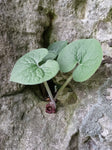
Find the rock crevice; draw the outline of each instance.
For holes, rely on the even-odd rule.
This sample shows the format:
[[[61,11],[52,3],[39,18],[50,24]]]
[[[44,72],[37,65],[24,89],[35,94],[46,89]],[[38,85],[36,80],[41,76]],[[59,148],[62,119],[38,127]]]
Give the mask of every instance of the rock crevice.
[[[0,150],[60,150],[112,150],[112,110],[112,99],[111,95],[112,89],[111,90],[112,78],[111,80],[112,72],[112,62],[111,64],[112,50],[112,1],[110,0],[87,0],[83,1],[79,0],[57,0],[53,1],[49,0],[2,0],[0,3]],[[23,55],[30,50],[42,47],[48,47],[49,44],[55,41],[64,40],[70,42],[82,38],[95,38],[101,42],[104,56],[107,58],[102,64],[94,76],[84,83],[77,83],[71,80],[71,84],[65,90],[60,98],[60,103],[58,106],[58,110],[56,114],[48,115],[45,111],[46,102],[41,101],[41,94],[36,86],[25,87],[19,84],[13,83],[9,81],[11,71],[16,61]],[[56,82],[63,80],[63,77],[56,75]]]

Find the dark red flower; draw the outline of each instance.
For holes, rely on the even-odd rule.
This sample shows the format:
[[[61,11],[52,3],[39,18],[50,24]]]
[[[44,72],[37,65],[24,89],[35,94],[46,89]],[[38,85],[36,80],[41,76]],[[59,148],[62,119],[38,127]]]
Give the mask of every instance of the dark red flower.
[[[53,114],[51,113],[56,113],[56,108],[55,104],[54,104],[51,102],[47,104],[46,107],[46,113]]]

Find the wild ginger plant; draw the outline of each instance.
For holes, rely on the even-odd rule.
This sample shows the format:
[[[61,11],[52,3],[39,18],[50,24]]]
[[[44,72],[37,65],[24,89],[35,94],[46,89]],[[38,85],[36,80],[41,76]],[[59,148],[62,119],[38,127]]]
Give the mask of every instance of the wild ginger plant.
[[[48,47],[48,50],[44,48],[36,49],[38,50],[33,50],[21,57],[16,63],[12,71],[10,81],[11,81],[26,85],[32,85],[44,83],[46,89],[50,98],[50,103],[46,105],[46,112],[49,113],[55,113],[56,111],[56,104],[55,102],[58,96],[68,84],[72,79],[77,82],[82,82],[88,80],[96,71],[99,67],[101,63],[102,59],[102,51],[100,43],[95,39],[80,39],[82,40],[77,40],[67,45],[67,41],[59,41],[52,44]],[[62,72],[66,73],[72,70],[72,72],[70,76],[58,91],[54,98],[52,94],[52,93],[47,83],[47,81],[55,77],[59,70]]]

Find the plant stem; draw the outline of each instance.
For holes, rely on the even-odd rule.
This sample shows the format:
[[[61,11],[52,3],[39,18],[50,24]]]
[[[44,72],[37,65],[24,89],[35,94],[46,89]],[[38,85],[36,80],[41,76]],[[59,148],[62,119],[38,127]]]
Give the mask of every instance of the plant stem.
[[[58,91],[54,99],[55,101],[57,98],[63,90],[69,83],[72,79],[73,78],[73,74],[70,75],[70,76],[66,81],[61,87]]]
[[[44,82],[44,85],[47,91],[51,101],[55,106],[56,108],[56,105],[51,91],[47,82]]]

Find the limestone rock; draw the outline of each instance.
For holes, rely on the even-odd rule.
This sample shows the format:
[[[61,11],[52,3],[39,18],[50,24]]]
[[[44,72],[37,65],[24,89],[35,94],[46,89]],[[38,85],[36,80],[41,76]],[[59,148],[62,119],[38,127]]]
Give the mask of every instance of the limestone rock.
[[[42,43],[44,42],[42,37],[44,32],[44,30],[48,25],[49,27],[49,17],[47,16],[46,7],[50,6],[45,1],[45,4],[41,3],[41,1],[34,1],[30,2],[29,0],[24,2],[16,0],[17,1],[8,1],[10,0],[4,1],[5,0],[1,1],[0,2],[0,56],[1,60],[0,61],[1,69],[0,74],[1,72],[0,79],[1,84],[0,89],[0,95],[8,95],[18,92],[16,91],[21,91],[23,88],[23,86],[9,82],[10,73],[14,65],[18,58],[19,58],[24,54],[29,51],[36,48],[41,47]],[[44,6],[43,10],[39,9],[43,4]]]
[[[53,1],[49,0],[0,0],[0,150],[78,150],[112,150],[112,93],[111,95],[112,89],[112,66],[111,62],[112,52],[112,0],[88,0],[83,1],[79,0],[57,0]],[[42,102],[41,97],[38,87],[33,86],[25,86],[9,82],[10,73],[17,59],[30,50],[40,47],[47,47],[52,42],[56,40],[66,40],[69,42],[80,38],[96,38],[101,42],[104,54],[110,61],[103,63],[94,76],[87,81],[82,83],[77,83],[73,81],[69,84],[60,97],[57,104],[58,108],[56,114],[46,114],[45,111],[46,102]],[[67,76],[66,74],[64,78],[58,74],[55,79],[55,83],[62,85],[64,80],[66,80]]]
[[[77,0],[71,0],[67,1],[63,0],[59,0],[55,5],[55,12],[56,16],[58,16],[53,23],[53,29],[51,39],[51,41],[55,39],[58,40],[67,40],[70,42],[77,39],[82,38],[91,38],[93,37],[101,41],[101,42],[105,42],[109,41],[112,37],[112,21],[111,23],[112,17],[112,1],[110,0],[108,0],[108,4],[106,0],[99,1],[101,0],[83,0],[85,1]]]

